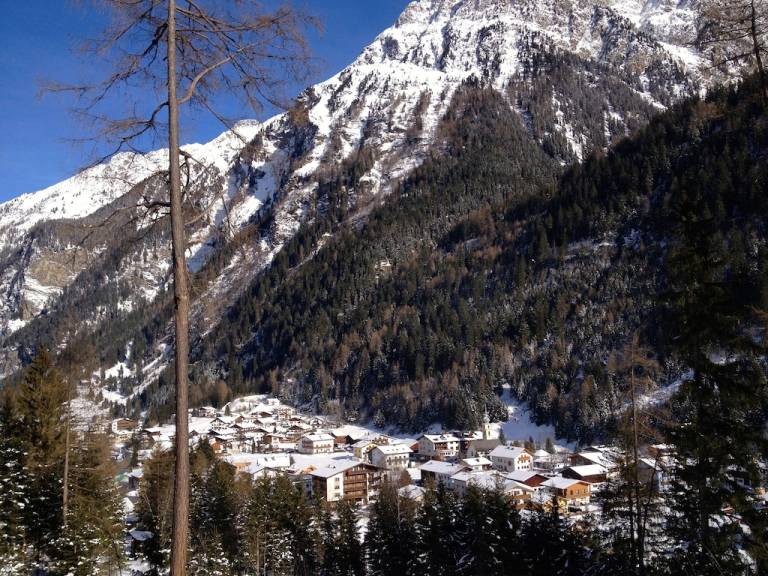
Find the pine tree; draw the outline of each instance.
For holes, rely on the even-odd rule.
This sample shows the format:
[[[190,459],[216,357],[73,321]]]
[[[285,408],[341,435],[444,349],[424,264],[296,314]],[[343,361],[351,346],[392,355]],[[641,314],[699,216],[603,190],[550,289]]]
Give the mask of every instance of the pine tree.
[[[765,374],[758,362],[755,344],[744,333],[754,322],[749,304],[750,286],[763,281],[751,278],[749,273],[734,267],[719,222],[708,208],[714,195],[728,195],[728,182],[717,182],[726,189],[717,190],[710,179],[712,175],[705,171],[679,183],[668,205],[676,223],[677,243],[671,247],[666,263],[670,273],[670,288],[665,296],[667,329],[677,357],[691,370],[673,399],[674,414],[680,423],[669,430],[669,436],[676,449],[676,461],[671,506],[675,512],[669,522],[671,534],[679,544],[674,568],[699,574],[746,573],[748,569],[740,552],[743,535],[738,520],[723,510],[732,507],[746,521],[754,511],[754,496],[737,478],[744,478],[751,484],[761,478],[757,459],[768,454],[768,446],[764,433],[768,412],[768,390]]]
[[[415,573],[415,512],[416,508],[413,502],[399,496],[396,485],[388,482],[382,486],[377,500],[371,505],[369,523],[365,541],[368,573],[373,576],[408,576]]]
[[[443,484],[439,483],[436,489],[427,489],[416,523],[418,554],[418,568],[426,573],[438,576],[447,576],[457,574],[458,556],[458,547],[456,541],[456,519],[457,503],[454,495],[446,490]]]
[[[25,467],[25,453],[19,439],[11,434],[12,422],[16,417],[12,391],[7,389],[0,392],[2,404],[0,404],[0,574],[9,576],[20,575],[26,572],[25,568],[26,556],[25,542],[26,528],[24,511],[29,492],[28,483],[29,479]]]
[[[352,502],[343,500],[337,503],[338,525],[338,531],[336,551],[337,557],[337,575],[342,576],[363,576],[365,572],[365,565],[364,552],[359,533],[358,522],[358,506]]]
[[[64,441],[62,420],[64,416],[64,403],[67,396],[67,387],[50,354],[45,350],[41,350],[24,372],[22,381],[16,394],[17,416],[10,422],[9,429],[11,436],[15,437],[24,453],[24,469],[27,476],[24,512],[25,539],[30,544],[34,560],[44,559],[58,535],[62,525],[62,478],[64,454]]]

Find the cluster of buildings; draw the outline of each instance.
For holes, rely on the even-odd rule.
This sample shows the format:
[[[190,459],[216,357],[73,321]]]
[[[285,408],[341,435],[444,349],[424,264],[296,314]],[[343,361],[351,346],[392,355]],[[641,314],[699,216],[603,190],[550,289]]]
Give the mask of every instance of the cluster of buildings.
[[[320,417],[301,414],[272,398],[253,396],[234,401],[222,412],[209,407],[192,410],[190,420],[191,443],[207,441],[215,452],[242,474],[255,480],[284,474],[309,495],[330,501],[350,500],[365,504],[373,500],[384,480],[398,483],[402,493],[418,500],[427,486],[440,484],[462,496],[472,486],[502,490],[520,508],[557,506],[563,513],[578,513],[589,509],[593,493],[618,472],[619,453],[611,447],[595,446],[574,453],[564,447],[553,447],[551,452],[505,443],[493,434],[486,417],[482,430],[468,433],[446,432],[424,434],[416,438],[396,438],[358,426],[333,426]],[[113,429],[118,435],[136,434],[144,456],[156,448],[167,449],[172,446],[173,424],[140,430],[129,421],[120,420],[113,423]],[[658,475],[656,458],[643,458],[644,473]],[[130,474],[135,481],[142,475],[140,466]]]

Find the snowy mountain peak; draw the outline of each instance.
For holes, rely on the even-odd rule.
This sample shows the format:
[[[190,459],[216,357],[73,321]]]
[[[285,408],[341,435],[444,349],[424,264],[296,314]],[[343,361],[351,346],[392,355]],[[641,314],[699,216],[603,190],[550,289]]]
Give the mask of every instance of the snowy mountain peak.
[[[200,270],[216,250],[258,219],[259,227],[253,241],[232,251],[231,259],[200,299],[199,321],[209,330],[219,312],[268,264],[305,221],[316,216],[324,202],[316,195],[322,180],[364,151],[368,160],[349,194],[351,210],[361,210],[380,199],[440,145],[438,128],[460,87],[473,79],[502,93],[536,142],[562,164],[581,159],[592,150],[605,147],[648,119],[650,113],[697,89],[704,81],[699,56],[680,40],[694,23],[691,1],[657,0],[416,0],[343,71],[305,91],[292,110],[263,122],[245,120],[209,142],[184,146],[198,166],[190,208],[201,213],[189,231],[189,260],[192,271]],[[81,262],[62,264],[70,245],[51,231],[43,245],[29,233],[39,222],[81,219],[97,212],[108,215],[136,186],[165,165],[166,149],[143,155],[121,155],[40,192],[24,195],[0,206],[0,287],[5,297],[0,307],[0,338],[7,336],[51,307],[82,271],[99,265],[98,256],[110,248],[113,270],[98,277],[103,284],[120,283],[122,294],[129,285],[134,292],[116,304],[116,316],[135,310],[141,299],[151,300],[167,285],[167,261],[162,242],[145,240],[132,247],[118,246],[121,234],[107,239]],[[91,315],[94,326],[105,312]]]

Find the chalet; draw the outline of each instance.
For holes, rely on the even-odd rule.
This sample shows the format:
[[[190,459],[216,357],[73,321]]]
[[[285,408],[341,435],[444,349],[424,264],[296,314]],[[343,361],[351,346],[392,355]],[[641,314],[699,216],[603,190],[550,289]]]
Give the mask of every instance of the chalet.
[[[533,466],[533,456],[524,448],[502,445],[493,449],[489,455],[495,469],[506,472],[521,470],[532,470]]]
[[[326,454],[334,452],[334,437],[327,433],[315,432],[313,433],[304,434],[300,439],[298,445],[298,452],[305,454]]]
[[[497,447],[503,445],[502,441],[497,438],[495,439],[484,439],[471,439],[466,442],[463,451],[464,456],[468,458],[483,457],[488,457],[491,451]]]
[[[401,444],[386,444],[388,445],[375,446],[370,452],[372,464],[389,471],[402,470],[408,467],[412,451],[407,445]]]
[[[495,470],[479,472],[473,472],[468,470],[464,470],[451,477],[452,489],[461,497],[465,496],[469,487],[473,487],[483,490],[496,490],[500,491],[509,499],[515,501],[515,506],[519,508],[526,507],[535,492],[533,488],[509,479],[502,473]]]
[[[313,496],[324,499],[329,502],[335,502],[345,500],[366,504],[376,495],[380,486],[382,476],[382,472],[378,467],[353,459],[345,459],[341,460],[334,460],[327,464],[310,471]]]
[[[138,421],[126,418],[121,418],[114,421],[112,427],[113,431],[117,433],[126,432],[131,432],[137,429],[138,425]]]
[[[484,457],[475,457],[473,458],[465,458],[460,461],[460,464],[466,468],[474,472],[487,471],[492,469],[493,465],[492,461]]]
[[[356,458],[366,461],[370,461],[370,453],[377,444],[376,442],[370,439],[365,439],[357,442],[352,445],[353,453]]]
[[[557,502],[560,509],[565,510],[584,507],[589,504],[591,495],[591,485],[581,480],[571,479],[557,476],[549,479],[541,485],[548,499],[554,498]]]
[[[359,441],[364,439],[369,433],[367,430],[361,428],[351,427],[346,427],[346,426],[331,430],[330,433],[334,436],[334,440],[337,446],[352,445]]]
[[[430,460],[420,467],[422,482],[425,485],[430,483],[434,485],[443,484],[448,488],[452,488],[452,484],[451,477],[465,469],[462,465],[435,460]]]
[[[591,484],[601,484],[607,482],[607,470],[602,466],[598,464],[592,464],[588,465],[583,465],[573,466],[566,468],[561,472],[561,476],[572,479],[585,481]]]
[[[301,437],[312,432],[312,427],[306,424],[300,423],[292,423],[285,431],[286,436],[289,441],[297,442],[300,441]]]
[[[450,459],[458,457],[460,439],[452,434],[426,434],[419,437],[419,455],[431,458]]]
[[[199,407],[192,409],[191,413],[193,417],[206,418],[216,418],[216,409],[210,406],[202,406],[204,407]]]
[[[618,463],[620,456],[615,450],[603,447],[590,447],[590,449],[576,453],[571,456],[571,466],[576,466],[597,464],[605,468],[607,476],[610,477],[618,470]]]
[[[504,472],[505,477],[527,486],[536,491],[541,490],[541,485],[549,479],[547,476],[533,471],[519,470],[521,471]]]
[[[221,430],[231,428],[235,423],[234,419],[230,416],[217,416],[211,423],[211,430]]]

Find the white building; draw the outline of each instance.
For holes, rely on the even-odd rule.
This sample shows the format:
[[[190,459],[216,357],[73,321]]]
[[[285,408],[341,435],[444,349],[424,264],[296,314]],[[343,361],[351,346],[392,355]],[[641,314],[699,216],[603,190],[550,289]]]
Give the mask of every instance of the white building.
[[[373,448],[370,453],[372,464],[390,471],[397,470],[402,470],[408,467],[408,465],[412,451],[406,444],[389,444],[387,445],[378,445]]]
[[[455,458],[459,452],[460,439],[452,434],[425,434],[418,439],[419,445],[419,454],[427,457],[444,459]]]
[[[447,488],[452,489],[452,484],[451,477],[460,472],[465,470],[464,466],[447,462],[434,460],[430,460],[420,467],[422,483],[426,484],[431,482],[435,485],[440,484],[444,484]]]
[[[508,472],[520,470],[532,470],[533,466],[533,457],[528,451],[523,448],[505,445],[495,447],[489,454],[491,460],[494,468],[501,471]]]
[[[298,445],[298,452],[305,454],[328,454],[334,452],[334,437],[326,433],[317,432],[313,433],[305,434],[300,438]]]

